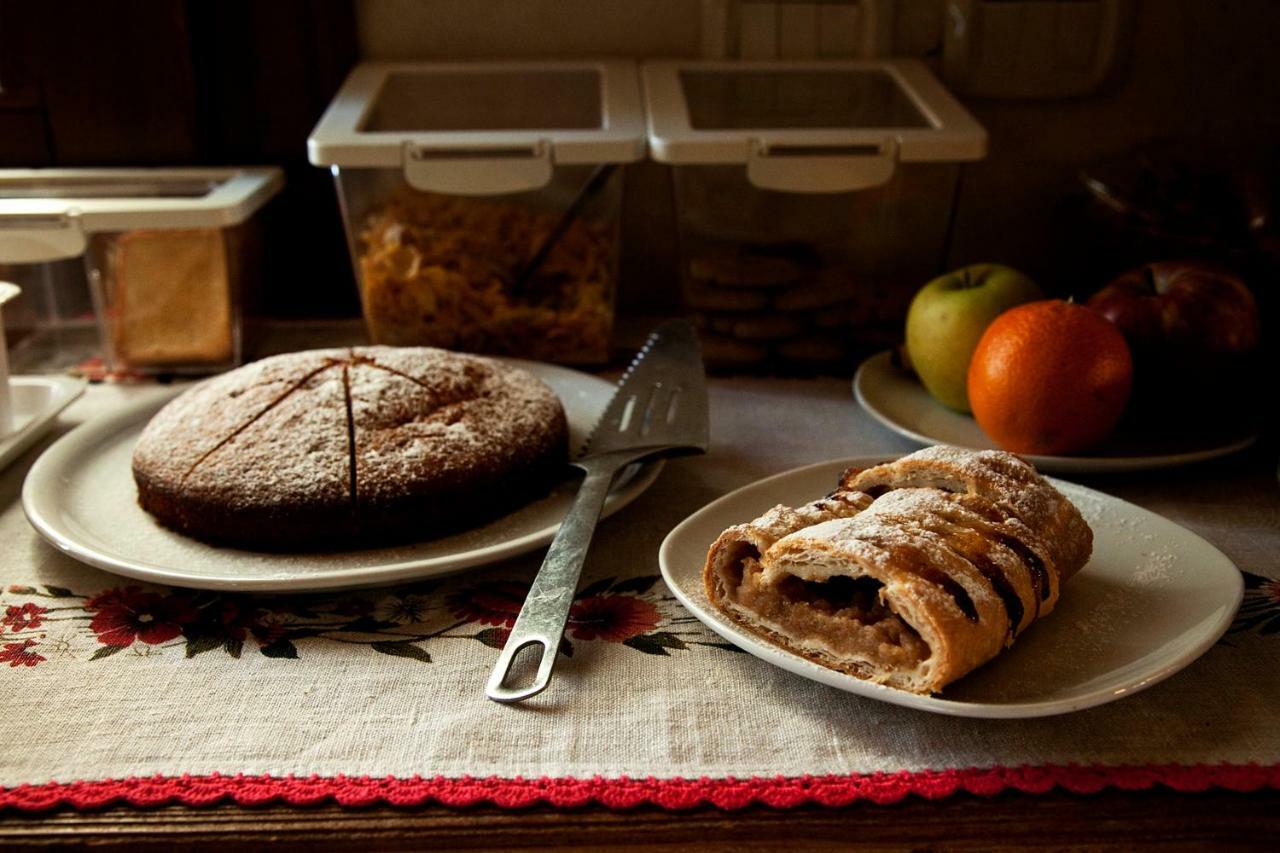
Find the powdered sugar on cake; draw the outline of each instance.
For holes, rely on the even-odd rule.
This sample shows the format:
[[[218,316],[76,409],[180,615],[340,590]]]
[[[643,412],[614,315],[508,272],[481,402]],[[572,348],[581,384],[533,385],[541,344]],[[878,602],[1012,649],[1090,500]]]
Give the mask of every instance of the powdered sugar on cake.
[[[269,506],[303,500],[339,506],[348,500],[348,453],[346,433],[346,407],[341,366],[332,366],[314,374],[202,460],[183,481],[183,488],[194,493],[206,493],[234,506]]]
[[[330,349],[267,358],[209,380],[174,399],[157,413],[148,424],[135,448],[134,465],[146,469],[159,481],[181,485],[205,459],[272,408],[298,391],[300,384],[329,370],[332,364],[347,356],[348,350]]]
[[[554,393],[534,377],[496,361],[433,350],[401,350],[385,347],[357,350],[357,361],[351,368],[352,413],[355,435],[357,498],[378,499],[393,496],[428,482],[446,483],[471,470],[511,464],[540,433],[561,406]]]
[[[545,479],[552,463],[564,459],[567,430],[563,408],[552,390],[533,375],[491,359],[428,348],[369,347],[310,351],[265,359],[195,387],[167,405],[150,421],[135,449],[133,462],[141,503],[165,522],[199,536],[203,514],[226,512],[221,529],[208,535],[225,539],[254,522],[245,514],[259,509],[301,525],[287,534],[295,540],[308,525],[307,512],[319,512],[314,527],[334,523],[355,532],[380,525],[379,513],[389,509],[406,513],[435,506],[443,512],[451,494],[460,495],[459,509],[509,477]],[[261,524],[269,538],[271,523]]]

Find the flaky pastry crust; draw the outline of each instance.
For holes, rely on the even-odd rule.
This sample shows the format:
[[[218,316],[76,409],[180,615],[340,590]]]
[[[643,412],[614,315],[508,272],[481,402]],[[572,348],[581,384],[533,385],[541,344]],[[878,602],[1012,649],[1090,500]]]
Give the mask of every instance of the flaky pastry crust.
[[[1093,534],[1074,506],[1025,461],[1010,453],[932,447],[870,469],[846,471],[832,495],[799,508],[776,507],[758,519],[725,530],[710,549],[704,571],[706,593],[714,605],[745,628],[809,660],[868,680],[919,693],[935,693],[997,655],[1036,620],[1054,609],[1063,583],[1089,560]]]

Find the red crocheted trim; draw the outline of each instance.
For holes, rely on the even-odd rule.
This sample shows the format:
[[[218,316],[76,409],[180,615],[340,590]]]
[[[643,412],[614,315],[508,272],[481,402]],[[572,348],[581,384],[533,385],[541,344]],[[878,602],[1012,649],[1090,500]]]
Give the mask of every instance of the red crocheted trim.
[[[134,777],[126,779],[26,785],[0,790],[0,809],[39,811],[65,805],[84,810],[122,803],[136,806],[183,805],[206,806],[229,801],[243,805],[283,802],[294,805],[311,805],[330,800],[344,806],[390,805],[413,806],[433,802],[448,806],[494,805],[510,809],[545,804],[561,808],[596,804],[617,810],[649,805],[676,811],[706,805],[735,810],[754,805],[787,808],[810,804],[842,806],[859,801],[894,803],[910,795],[939,800],[962,791],[987,796],[1010,790],[1040,794],[1059,788],[1076,793],[1094,793],[1104,789],[1141,790],[1161,786],[1185,792],[1217,788],[1243,792],[1280,787],[1280,765],[1224,765],[1076,766],[1075,765],[767,778],[636,779],[626,778],[419,778],[226,776]]]

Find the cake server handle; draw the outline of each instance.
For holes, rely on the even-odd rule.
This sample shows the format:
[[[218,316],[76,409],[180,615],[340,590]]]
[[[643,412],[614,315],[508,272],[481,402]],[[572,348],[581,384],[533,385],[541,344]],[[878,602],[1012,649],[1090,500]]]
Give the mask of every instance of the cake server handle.
[[[486,686],[486,697],[499,703],[514,703],[534,696],[548,686],[590,541],[615,474],[634,458],[633,454],[608,454],[580,461],[587,473],[536,577]],[[537,645],[540,659],[532,682],[522,688],[504,685],[514,659],[522,650]]]

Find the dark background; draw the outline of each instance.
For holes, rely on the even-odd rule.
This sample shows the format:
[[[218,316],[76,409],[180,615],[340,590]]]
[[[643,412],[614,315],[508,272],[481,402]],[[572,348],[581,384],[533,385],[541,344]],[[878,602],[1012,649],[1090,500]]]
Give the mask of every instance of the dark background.
[[[277,164],[286,171],[286,189],[265,211],[267,282],[264,310],[275,316],[341,316],[358,314],[359,308],[331,176],[306,162],[305,140],[356,59],[356,27],[352,3],[299,0],[188,2],[177,0],[38,3],[1,0],[0,19],[0,165],[11,167]]]
[[[428,43],[423,52],[464,59],[489,45],[529,44],[526,52],[592,52],[590,31],[567,49],[544,37],[579,25],[545,2],[546,32],[522,42],[506,0],[408,5],[387,0],[207,0],[132,0],[128,2],[0,2],[0,167],[199,164],[276,164],[285,168],[287,188],[265,211],[268,286],[262,297],[267,314],[279,317],[355,316],[359,310],[331,177],[306,162],[305,139],[362,50],[395,58]],[[965,166],[954,208],[948,265],[994,260],[1020,266],[1053,292],[1086,295],[1129,264],[1185,249],[1106,230],[1091,218],[1079,171],[1160,139],[1207,140],[1222,150],[1207,157],[1227,169],[1250,158],[1270,172],[1261,193],[1272,252],[1234,258],[1265,302],[1272,302],[1279,242],[1271,198],[1280,198],[1275,177],[1280,141],[1280,60],[1273,45],[1280,30],[1280,3],[1273,0],[1140,0],[1115,73],[1102,89],[1085,97],[1054,100],[962,99],[991,135],[988,158]],[[628,169],[620,307],[624,313],[663,304],[677,286],[669,174],[659,164],[641,163]],[[936,63],[938,34],[895,35],[892,52]],[[943,25],[942,0],[902,0],[909,7]],[[616,14],[622,0],[610,0],[597,15]],[[388,48],[385,33],[400,29],[405,35]]]

